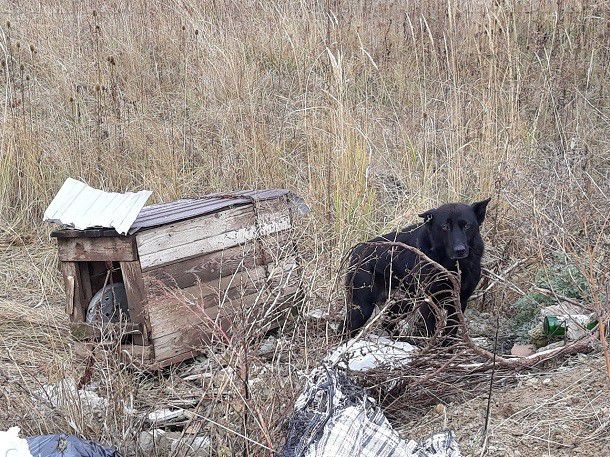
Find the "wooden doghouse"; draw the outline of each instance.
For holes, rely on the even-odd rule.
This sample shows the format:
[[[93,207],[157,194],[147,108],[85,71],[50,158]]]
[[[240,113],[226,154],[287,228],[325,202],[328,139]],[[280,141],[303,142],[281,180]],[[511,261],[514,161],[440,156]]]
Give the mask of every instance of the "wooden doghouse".
[[[128,235],[119,235],[114,229],[58,230],[52,233],[58,243],[60,265],[66,287],[66,309],[70,316],[73,334],[83,341],[94,340],[113,328],[122,338],[121,352],[151,368],[159,368],[193,357],[215,338],[224,339],[238,326],[237,322],[269,329],[278,323],[300,296],[300,280],[296,248],[292,235],[293,206],[286,190],[266,190],[227,195],[218,195],[144,207],[139,214]],[[122,282],[125,287],[129,311],[129,321],[118,324],[85,323],[87,308],[93,296],[110,282]]]

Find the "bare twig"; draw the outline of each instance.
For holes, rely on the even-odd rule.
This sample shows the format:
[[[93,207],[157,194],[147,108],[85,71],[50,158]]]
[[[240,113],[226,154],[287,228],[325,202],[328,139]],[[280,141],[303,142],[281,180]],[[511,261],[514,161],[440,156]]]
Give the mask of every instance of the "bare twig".
[[[499,326],[499,315],[496,318],[496,328],[494,340],[494,356],[492,362],[492,367],[489,386],[487,405],[486,410],[486,414],[484,428],[483,432],[485,437],[485,442],[487,439],[487,434],[490,416],[491,410],[491,401],[493,389],[493,385],[494,377],[496,369],[496,363],[495,363],[497,347]]]

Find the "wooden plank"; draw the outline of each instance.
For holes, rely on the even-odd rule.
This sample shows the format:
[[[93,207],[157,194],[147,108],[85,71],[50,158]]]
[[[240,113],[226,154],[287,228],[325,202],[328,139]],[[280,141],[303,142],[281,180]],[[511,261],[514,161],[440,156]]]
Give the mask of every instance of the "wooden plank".
[[[82,288],[80,270],[76,262],[61,262],[60,267],[64,280],[64,284],[66,296],[66,311],[72,321],[84,321],[84,307],[83,292]]]
[[[137,260],[137,250],[135,246],[135,237],[119,237],[85,238],[58,238],[59,258],[62,261],[130,261]]]
[[[262,255],[255,255],[254,245],[250,244],[234,247],[220,251],[199,256],[150,269],[143,273],[145,280],[161,282],[167,286],[183,289],[194,285],[200,282],[208,282],[234,272],[240,272],[247,269],[252,269],[263,264]]]
[[[177,364],[186,360],[192,359],[203,352],[200,350],[194,349],[194,350],[183,353],[157,361],[155,356],[155,360],[152,370],[160,370],[171,365]]]
[[[186,259],[198,256],[205,253],[218,251],[245,243],[258,237],[259,227],[261,235],[267,235],[276,232],[286,230],[290,228],[290,222],[289,218],[281,218],[276,221],[263,225],[247,227],[200,240],[173,248],[153,253],[140,258],[143,271],[146,271],[152,267],[173,262],[180,259]]]
[[[89,267],[88,263],[82,262],[78,264],[83,291],[82,295],[83,299],[83,302],[89,304],[93,296],[93,292],[92,287]]]
[[[278,233],[265,238],[258,243],[250,243],[207,254],[152,268],[143,273],[145,280],[161,282],[168,287],[187,288],[201,282],[207,282],[233,273],[251,269],[278,259],[296,255],[290,239],[293,233],[289,230]]]
[[[216,296],[206,297],[197,301],[172,301],[164,298],[163,303],[165,307],[155,318],[151,315],[153,326],[152,341],[158,341],[168,334],[177,334],[185,331],[193,327],[199,327],[204,323],[208,328],[212,322],[210,318],[216,318],[216,309],[220,310],[222,315],[231,319],[239,312],[249,308],[255,303],[259,304],[276,305],[272,302],[277,298],[286,296],[300,289],[300,277],[288,274],[290,267],[286,266],[286,271],[267,282],[266,280],[260,281],[252,287],[245,288],[241,287],[234,287],[228,290],[220,297]]]
[[[230,211],[205,216],[145,231],[136,236],[142,270],[146,271],[156,266],[167,264],[240,245],[257,238],[290,229],[291,223],[288,209],[286,203],[277,201],[272,205],[264,205],[256,210],[259,216],[257,223],[254,211],[252,206],[236,208],[242,212],[232,218],[221,215]]]
[[[119,355],[124,363],[128,364],[132,364],[140,368],[149,369],[161,369],[159,365],[154,363],[154,352],[152,346],[142,346],[131,344],[123,344],[119,346]],[[80,360],[86,360],[90,358],[96,350],[115,350],[115,344],[110,345],[96,342],[87,342],[77,341],[72,344],[73,351],[76,358]]]
[[[75,292],[76,294],[75,287],[75,276],[69,275],[66,279],[66,307],[65,312],[70,316],[72,316],[74,312],[74,306]]]
[[[254,224],[255,216],[252,205],[247,205],[212,214],[204,215],[170,224],[146,230],[136,235],[138,251],[141,257],[178,246],[190,243],[197,240],[221,234],[225,232]]]
[[[72,322],[70,325],[71,334],[75,340],[86,341],[100,340],[104,336],[109,336],[119,338],[130,335],[135,336],[142,333],[142,329],[140,324],[129,322],[119,323],[93,324],[82,322]]]
[[[254,304],[256,297],[259,304],[268,303],[277,296],[291,295],[300,288],[300,277],[288,274],[296,268],[295,260],[291,259],[283,265],[270,265],[271,276],[267,276],[266,272],[251,276],[262,277],[257,281],[251,280],[251,284],[247,286],[246,281],[210,295],[191,300],[159,294],[155,295],[155,300],[149,303],[152,332],[151,340],[155,348],[156,361],[160,361],[187,352],[191,352],[204,343],[209,343],[213,335],[222,336],[228,330],[228,324],[235,315],[235,311]],[[261,315],[254,313],[256,319],[260,319]]]
[[[257,221],[255,215],[259,215],[259,221],[265,223],[270,222],[281,216],[286,216],[290,217],[289,208],[284,200],[274,200],[257,204],[256,208],[252,205],[242,206],[215,213],[209,214],[143,231],[137,235],[138,252],[142,256],[190,243],[197,240],[214,236],[251,225]]]
[[[281,290],[277,288],[253,294],[243,297],[237,309],[231,306],[222,308],[220,313],[224,313],[234,321],[239,320],[242,327],[252,329],[256,326],[257,332],[264,333],[277,324],[278,319],[288,308],[292,307],[295,295],[301,291],[299,281],[293,280],[283,286]],[[245,309],[247,313],[242,313]]]
[[[154,350],[152,346],[144,346],[133,344],[122,344],[119,349],[119,353],[123,362],[128,364],[131,363],[138,367],[146,369],[160,369],[154,362]]]
[[[301,285],[297,280],[285,286],[280,294],[267,294],[263,296],[254,294],[243,299],[242,307],[250,311],[245,317],[247,328],[251,330],[255,328],[258,334],[265,334],[270,330],[277,327],[283,322],[288,310],[292,309],[295,304],[302,298],[301,291]]]
[[[226,345],[227,341],[218,341],[217,337],[215,338],[212,333],[198,329],[191,329],[192,334],[176,335],[176,339],[171,342],[167,342],[159,345],[161,351],[159,355],[155,352],[155,365],[161,368],[169,366],[195,357],[200,354],[205,353],[210,347],[214,347],[218,345]],[[226,329],[229,329],[228,321],[225,318]]]
[[[153,340],[155,349],[155,360],[161,366],[165,366],[191,358],[204,351],[208,345],[212,345],[219,342],[227,344],[227,341],[213,341],[214,338],[218,339],[223,338],[222,332],[228,336],[231,329],[230,322],[235,318],[225,314],[225,310],[215,307],[210,310],[210,322],[191,326],[160,337]],[[300,289],[300,285],[296,284],[283,290],[271,314],[265,321],[259,324],[256,319],[248,318],[252,325],[256,325],[258,331],[264,333],[279,325],[281,314],[292,306],[292,299]],[[243,304],[251,306],[264,303],[271,298],[266,294],[254,293],[243,298]],[[212,329],[211,322],[217,322],[218,328]]]
[[[98,228],[96,229],[87,229],[83,230],[73,229],[62,229],[56,230],[51,232],[50,236],[56,238],[66,238],[97,237],[117,237],[122,236],[115,229],[103,228]]]
[[[222,302],[238,299],[245,295],[264,286],[266,279],[266,271],[264,267],[259,267],[254,270],[228,275],[218,280],[196,285],[186,289],[155,289],[153,285],[149,289],[155,298],[149,304],[150,309],[151,333],[153,339],[167,333],[171,333],[210,318],[209,314],[205,312],[206,308],[212,308]]]
[[[285,260],[283,264],[265,266],[223,277],[218,280],[198,284],[186,289],[170,289],[161,285],[157,289],[153,283],[149,287],[149,296],[156,297],[149,302],[149,313],[152,330],[151,334],[153,339],[168,333],[175,332],[197,323],[200,315],[206,321],[209,317],[201,313],[207,308],[219,305],[229,307],[232,302],[240,302],[243,297],[261,290],[278,287],[285,278],[282,274],[294,269],[296,263],[294,258]],[[271,278],[268,275],[268,271],[272,272]]]
[[[146,309],[147,291],[142,274],[139,261],[131,261],[129,262],[120,262],[121,269],[123,280],[125,286],[128,303],[129,312],[131,321],[141,326],[143,330],[140,337],[134,335],[134,344],[147,345],[150,332],[150,323]]]

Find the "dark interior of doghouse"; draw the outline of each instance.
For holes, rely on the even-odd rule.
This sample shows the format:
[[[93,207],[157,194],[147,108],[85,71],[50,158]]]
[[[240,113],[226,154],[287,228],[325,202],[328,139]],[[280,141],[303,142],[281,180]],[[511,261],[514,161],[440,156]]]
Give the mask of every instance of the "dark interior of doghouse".
[[[92,297],[107,284],[112,284],[118,282],[123,282],[123,274],[119,262],[82,262],[82,267],[89,276],[89,280],[91,284],[91,289]]]
[[[119,262],[115,261],[89,261],[85,262],[78,262],[81,276],[83,291],[83,315],[86,316],[88,308],[92,300],[96,295],[100,291],[105,287],[118,283],[123,283],[123,276]],[[128,314],[122,314],[121,319],[123,322],[129,319]],[[131,335],[124,335],[122,339],[127,341],[131,340]]]
[[[106,285],[119,282],[123,282],[123,278],[119,262],[105,261],[100,262],[80,262],[81,272],[88,275],[91,286],[91,296],[89,300],[100,290]]]

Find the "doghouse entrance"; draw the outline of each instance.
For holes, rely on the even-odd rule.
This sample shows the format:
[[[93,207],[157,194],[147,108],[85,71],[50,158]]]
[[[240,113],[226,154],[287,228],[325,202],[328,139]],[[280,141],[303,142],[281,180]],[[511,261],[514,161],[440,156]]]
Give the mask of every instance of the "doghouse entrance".
[[[114,261],[88,261],[84,262],[74,262],[78,276],[74,286],[74,307],[71,317],[73,322],[71,326],[73,335],[77,339],[99,339],[104,334],[112,334],[113,338],[118,339],[124,343],[130,343],[141,344],[142,340],[140,326],[131,322],[127,294],[120,262]]]
[[[150,356],[148,350],[150,330],[146,316],[143,310],[145,299],[145,291],[134,237],[118,236],[116,232],[104,229],[81,230],[63,229],[50,234],[58,240],[58,254],[66,292],[66,312],[70,317],[71,332],[75,340],[83,345],[95,342],[122,343],[121,347],[126,346],[135,357],[146,358]],[[90,309],[97,296],[98,308],[91,313]],[[115,307],[115,295],[119,300],[118,313]],[[110,288],[112,293],[103,292]]]
[[[105,285],[114,283],[123,282],[123,278],[119,262],[111,261],[107,261],[105,262],[79,262],[81,270],[90,277],[89,278],[93,295],[104,287]]]
[[[126,292],[120,263],[115,261],[93,261],[91,262],[78,262],[84,294],[83,307],[83,314],[87,323],[92,324],[105,324],[113,322],[124,322],[129,320],[129,313]]]

